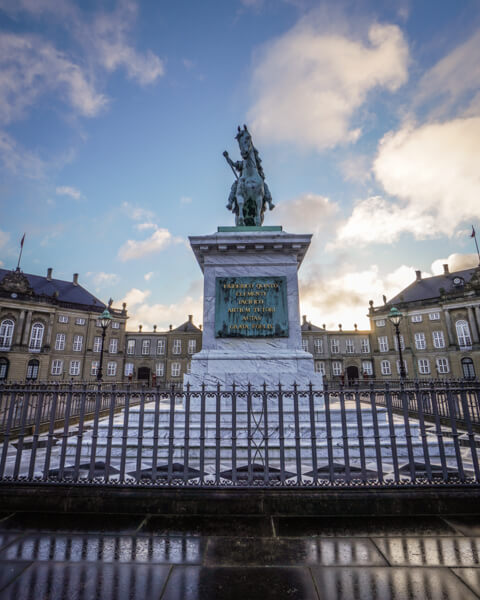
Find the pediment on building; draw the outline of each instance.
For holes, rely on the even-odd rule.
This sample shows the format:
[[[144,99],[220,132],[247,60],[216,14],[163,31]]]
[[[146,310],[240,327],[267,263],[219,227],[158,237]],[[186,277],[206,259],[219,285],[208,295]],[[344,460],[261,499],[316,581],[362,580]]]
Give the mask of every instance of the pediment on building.
[[[8,272],[0,282],[0,291],[25,295],[34,295],[34,292],[26,276],[19,270],[17,270]]]

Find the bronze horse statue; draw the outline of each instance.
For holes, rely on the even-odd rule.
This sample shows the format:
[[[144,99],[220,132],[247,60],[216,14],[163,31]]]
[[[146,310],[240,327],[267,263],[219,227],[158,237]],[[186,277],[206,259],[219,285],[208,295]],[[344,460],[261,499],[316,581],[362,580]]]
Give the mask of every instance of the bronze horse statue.
[[[232,186],[227,206],[236,216],[235,226],[262,226],[266,205],[271,211],[274,207],[271,195],[265,180],[265,176],[261,164],[261,160],[256,149],[253,144],[251,136],[245,124],[242,129],[238,127],[237,139],[242,157],[242,161],[233,162],[226,151],[222,153],[234,172],[236,179]]]

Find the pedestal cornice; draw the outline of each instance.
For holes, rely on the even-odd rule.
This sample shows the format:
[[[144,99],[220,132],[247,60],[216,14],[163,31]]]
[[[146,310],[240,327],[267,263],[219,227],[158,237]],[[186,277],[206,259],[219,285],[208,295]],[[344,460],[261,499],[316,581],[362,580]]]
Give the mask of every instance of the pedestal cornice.
[[[299,268],[308,249],[312,236],[311,234],[291,234],[281,231],[276,232],[268,231],[258,231],[236,232],[218,232],[210,235],[189,237],[190,244],[203,273],[204,270],[205,259],[206,255],[224,254],[225,252],[243,254],[247,253],[259,255],[263,253],[295,254],[297,262],[297,268]]]

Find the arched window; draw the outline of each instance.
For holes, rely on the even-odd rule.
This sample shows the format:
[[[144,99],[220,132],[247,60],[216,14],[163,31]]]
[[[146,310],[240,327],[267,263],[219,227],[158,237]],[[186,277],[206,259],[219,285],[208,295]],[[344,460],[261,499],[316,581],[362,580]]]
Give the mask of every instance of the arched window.
[[[0,350],[9,350],[11,346],[12,342],[14,327],[14,321],[10,319],[6,319],[1,322],[0,327]]]
[[[464,379],[474,379],[475,377],[475,371],[473,361],[470,357],[466,357],[461,360],[463,375]]]
[[[38,322],[33,324],[31,332],[29,347],[29,351],[40,351],[41,349],[44,331],[44,325]]]
[[[0,358],[0,380],[4,380],[7,378],[9,366],[9,361],[5,358],[1,357],[3,358]]]
[[[27,369],[26,379],[29,380],[36,380],[38,376],[39,366],[39,362],[37,359],[33,359],[28,362]]]
[[[471,347],[472,343],[471,338],[469,326],[466,320],[460,320],[456,322],[456,329],[458,341],[460,347]]]

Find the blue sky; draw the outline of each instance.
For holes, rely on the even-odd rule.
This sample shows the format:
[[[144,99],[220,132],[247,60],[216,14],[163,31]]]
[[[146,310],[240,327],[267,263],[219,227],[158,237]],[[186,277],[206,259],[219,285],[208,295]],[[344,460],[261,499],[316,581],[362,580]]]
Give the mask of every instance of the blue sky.
[[[227,149],[234,160],[240,155],[234,137],[238,124],[249,124],[276,207],[266,215],[265,224],[281,224],[286,231],[314,234],[312,245],[300,271],[301,313],[317,324],[366,327],[369,298],[377,304],[413,281],[415,268],[436,275],[447,261],[451,270],[474,266],[478,261],[470,235],[471,225],[480,226],[480,6],[477,0],[318,2],[306,0],[105,1],[33,0],[0,0],[0,266],[15,268],[21,235],[26,232],[22,270],[40,275],[53,266],[55,277],[68,279],[77,271],[82,284],[103,299],[129,303],[130,327],[179,325],[192,312],[196,323],[202,322],[202,276],[188,244],[188,236],[213,233],[218,225],[234,224],[225,206],[233,176],[221,153]]]

